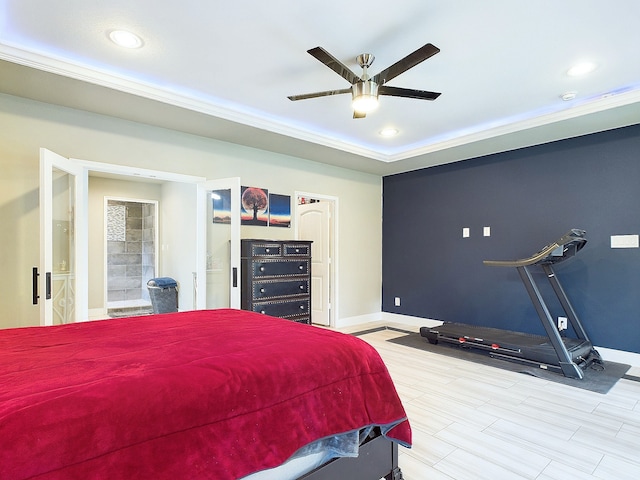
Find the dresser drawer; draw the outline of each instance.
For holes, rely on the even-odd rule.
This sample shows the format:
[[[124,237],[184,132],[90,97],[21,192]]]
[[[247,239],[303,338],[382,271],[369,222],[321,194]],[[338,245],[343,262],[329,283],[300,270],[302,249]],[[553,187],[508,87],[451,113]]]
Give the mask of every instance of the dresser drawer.
[[[310,256],[311,254],[310,250],[311,246],[309,243],[303,244],[291,243],[293,244],[284,244],[284,256]]]
[[[309,279],[295,279],[293,280],[281,280],[261,281],[253,282],[252,289],[253,300],[258,301],[283,296],[304,295],[309,293]]]
[[[251,249],[250,256],[254,257],[258,256],[277,257],[282,256],[283,252],[282,249],[282,245],[277,243],[255,243],[250,245]]]
[[[252,273],[253,277],[263,277],[272,276],[276,277],[298,275],[307,275],[310,270],[310,260],[290,259],[271,260],[265,259],[255,259],[251,265]]]
[[[293,321],[297,323],[301,323],[309,325],[311,325],[311,319],[309,315],[304,315],[304,316],[287,318],[287,320],[289,320]]]
[[[271,301],[262,303],[260,302],[255,302],[252,306],[252,311],[276,317],[287,318],[306,315],[310,315],[310,301],[307,297],[302,299],[293,300]]]

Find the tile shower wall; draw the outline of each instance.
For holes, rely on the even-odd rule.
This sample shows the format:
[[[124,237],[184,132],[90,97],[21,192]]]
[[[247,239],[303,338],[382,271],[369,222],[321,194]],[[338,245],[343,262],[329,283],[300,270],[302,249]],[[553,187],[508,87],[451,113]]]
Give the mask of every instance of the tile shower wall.
[[[107,302],[135,300],[143,300],[150,301],[146,285],[147,281],[155,276],[155,231],[154,204],[123,201],[109,200],[107,207]]]

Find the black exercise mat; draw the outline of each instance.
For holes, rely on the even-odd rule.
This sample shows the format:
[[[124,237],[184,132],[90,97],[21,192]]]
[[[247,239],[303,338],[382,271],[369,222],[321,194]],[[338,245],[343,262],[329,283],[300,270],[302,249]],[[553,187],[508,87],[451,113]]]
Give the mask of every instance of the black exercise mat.
[[[631,366],[605,360],[604,371],[600,365],[594,365],[584,371],[584,378],[580,380],[566,377],[561,374],[516,363],[490,357],[487,353],[480,350],[470,350],[443,343],[433,345],[418,333],[410,333],[403,336],[388,340],[390,342],[439,354],[503,369],[531,375],[550,381],[575,387],[603,394],[607,393],[616,383],[621,378],[626,378],[630,380],[640,380],[636,377],[624,375]]]

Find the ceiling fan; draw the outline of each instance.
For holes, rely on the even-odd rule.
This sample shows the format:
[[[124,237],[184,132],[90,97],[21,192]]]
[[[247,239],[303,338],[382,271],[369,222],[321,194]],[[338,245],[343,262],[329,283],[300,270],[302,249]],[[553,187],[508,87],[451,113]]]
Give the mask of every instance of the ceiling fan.
[[[364,71],[361,76],[356,75],[345,65],[321,47],[316,47],[306,51],[311,55],[348,81],[352,86],[349,88],[289,96],[288,98],[293,101],[340,94],[351,93],[354,111],[353,118],[364,118],[367,113],[375,109],[378,104],[378,96],[382,95],[402,97],[426,100],[434,100],[439,97],[441,93],[388,86],[384,84],[392,79],[425,60],[438,53],[440,49],[428,43],[387,68],[371,78],[367,71],[373,62],[375,57],[371,54],[361,54],[355,59]]]

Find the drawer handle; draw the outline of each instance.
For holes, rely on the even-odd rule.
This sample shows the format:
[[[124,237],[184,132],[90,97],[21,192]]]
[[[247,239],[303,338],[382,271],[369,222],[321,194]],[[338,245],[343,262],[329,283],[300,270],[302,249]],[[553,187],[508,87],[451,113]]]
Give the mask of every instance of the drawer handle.
[[[260,293],[264,293],[265,291],[265,289],[264,288],[260,288]]]
[[[304,305],[300,305],[300,307],[299,307],[302,311],[303,309],[304,311],[305,307]]]
[[[260,313],[262,314],[266,314],[266,311],[265,310],[261,310]]]
[[[263,266],[259,267],[259,271],[262,272],[266,271],[265,270],[265,268],[266,267]]]
[[[300,290],[304,290],[305,286],[304,288],[304,285],[300,285],[299,288]]]
[[[299,247],[298,249],[297,247],[295,250],[296,253],[299,253],[300,251]]]
[[[299,270],[304,270],[304,266],[302,265],[300,265],[299,268]]]
[[[265,250],[266,253],[269,253],[270,251],[269,247],[268,249],[267,247]]]

